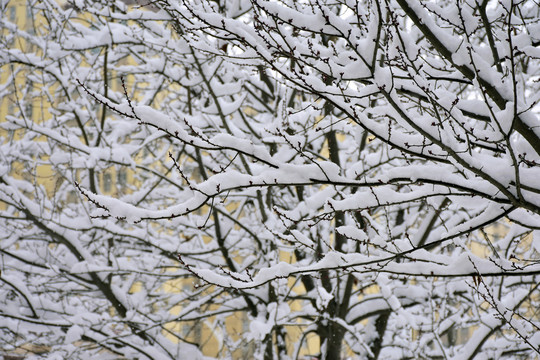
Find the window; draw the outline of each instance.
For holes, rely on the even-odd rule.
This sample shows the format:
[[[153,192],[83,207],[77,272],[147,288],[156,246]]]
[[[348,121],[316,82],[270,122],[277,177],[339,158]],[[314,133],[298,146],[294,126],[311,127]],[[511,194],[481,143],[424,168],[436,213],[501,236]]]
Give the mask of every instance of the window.
[[[15,22],[16,18],[16,8],[15,6],[11,6],[9,9],[9,21],[11,22]]]
[[[112,188],[112,177],[110,173],[111,172],[105,172],[103,175],[103,191],[106,193],[111,192]]]
[[[127,183],[127,173],[125,169],[123,168],[121,168],[117,173],[117,184],[120,186],[124,187]]]

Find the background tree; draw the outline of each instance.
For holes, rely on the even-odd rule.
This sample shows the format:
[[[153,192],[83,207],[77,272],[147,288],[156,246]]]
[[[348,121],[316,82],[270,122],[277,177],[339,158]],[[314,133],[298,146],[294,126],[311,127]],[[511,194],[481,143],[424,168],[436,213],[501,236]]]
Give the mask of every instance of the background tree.
[[[179,356],[170,336],[186,341],[176,324],[203,319],[219,342],[199,346],[217,357],[299,358],[307,353],[311,337],[321,343],[312,355],[327,359],[352,358],[529,358],[539,351],[538,318],[538,240],[534,237],[539,213],[537,104],[538,98],[538,7],[532,2],[423,2],[401,0],[356,2],[154,1],[151,6],[128,8],[122,3],[78,3],[66,11],[51,5],[42,10],[51,27],[46,32],[19,33],[5,41],[26,37],[41,45],[33,51],[8,43],[1,57],[13,72],[38,64],[44,94],[64,89],[52,121],[26,121],[21,100],[7,126],[22,134],[4,142],[7,163],[30,167],[38,161],[58,167],[67,180],[54,196],[66,196],[76,182],[91,204],[81,201],[69,208],[49,196],[36,180],[33,188],[17,179],[13,166],[4,174],[5,229],[13,229],[10,242],[2,240],[5,259],[2,275],[12,286],[3,288],[3,301],[38,310],[25,318],[8,311],[1,315],[11,318],[10,341],[27,342],[34,331],[29,324],[41,321],[40,330],[57,351],[76,351],[82,358],[103,347],[130,356],[134,350],[147,357]],[[99,193],[101,188],[93,178],[110,167],[129,167],[131,190],[110,198]],[[239,339],[231,334],[230,316],[248,319]],[[90,324],[75,315],[115,308]],[[43,281],[33,282],[39,274],[63,285],[43,293]],[[31,91],[22,96],[8,85],[2,90],[18,99],[30,99]],[[63,168],[51,154],[54,147],[63,149]],[[88,225],[66,228],[66,216]],[[51,261],[47,254],[54,250],[69,254]],[[19,252],[33,248],[31,263]],[[70,345],[79,338],[96,347]],[[126,77],[113,85],[108,73]],[[198,283],[194,289],[186,281],[169,282],[182,277]],[[86,25],[74,18],[84,9]],[[52,309],[50,297],[65,305]],[[64,322],[56,332],[50,319]],[[169,291],[168,286],[181,287],[180,295]],[[53,234],[73,234],[66,241]],[[250,350],[242,355],[233,351],[240,347]],[[49,147],[35,140],[47,137]],[[86,114],[74,122],[73,114]]]

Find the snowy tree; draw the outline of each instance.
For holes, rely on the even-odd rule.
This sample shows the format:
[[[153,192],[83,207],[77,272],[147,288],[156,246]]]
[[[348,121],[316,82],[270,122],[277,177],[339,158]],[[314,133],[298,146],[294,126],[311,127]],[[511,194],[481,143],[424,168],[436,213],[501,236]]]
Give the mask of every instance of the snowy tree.
[[[177,256],[190,236],[189,230],[180,231],[169,225],[134,225],[91,217],[93,206],[82,197],[76,185],[95,193],[113,194],[117,198],[147,207],[171,206],[172,189],[184,187],[166,160],[171,141],[166,135],[151,133],[130,119],[115,115],[88,93],[110,101],[122,101],[126,93],[137,97],[137,103],[155,106],[165,111],[184,89],[166,71],[169,61],[158,44],[173,40],[155,32],[168,30],[145,28],[160,19],[153,12],[134,9],[130,15],[140,17],[137,27],[126,25],[126,4],[77,3],[62,7],[55,1],[38,1],[33,3],[3,2],[2,7],[2,31],[0,56],[2,80],[1,94],[3,111],[8,112],[2,125],[0,197],[1,204],[0,349],[7,352],[45,352],[44,357],[61,359],[126,358],[177,359],[182,354],[194,359],[201,357],[193,325],[177,326],[178,309],[199,295],[190,288],[181,293],[182,280],[191,274],[178,267]],[[204,302],[200,308],[186,312],[183,319],[205,309]],[[183,60],[182,55],[174,61],[175,67],[181,66]],[[174,95],[168,89],[176,86],[179,90]],[[151,42],[153,35],[158,41],[153,49]]]
[[[3,341],[17,348],[38,338],[56,354],[88,358],[103,350],[129,357],[174,358],[190,351],[220,358],[418,359],[530,358],[540,353],[538,223],[540,212],[538,102],[540,11],[534,1],[250,1],[156,1],[146,5],[78,1],[62,9],[54,2],[40,1],[33,11],[38,21],[30,32],[3,17],[4,41],[0,59],[12,78],[0,90],[15,105],[4,125],[2,192],[3,209],[2,267]],[[105,193],[106,175],[124,172],[128,178],[120,190]],[[34,99],[42,99],[51,115],[37,118]],[[38,176],[47,171],[56,177],[52,189]],[[21,170],[33,175],[21,179]]]

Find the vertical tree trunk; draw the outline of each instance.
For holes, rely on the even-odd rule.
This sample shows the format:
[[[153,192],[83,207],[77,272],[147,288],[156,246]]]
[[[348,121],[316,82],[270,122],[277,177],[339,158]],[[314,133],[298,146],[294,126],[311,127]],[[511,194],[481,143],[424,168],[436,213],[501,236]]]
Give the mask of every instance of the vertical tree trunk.
[[[326,353],[323,357],[324,360],[341,360],[341,352],[344,334],[342,327],[335,323],[333,323],[328,327],[329,333],[328,332],[327,342]]]

